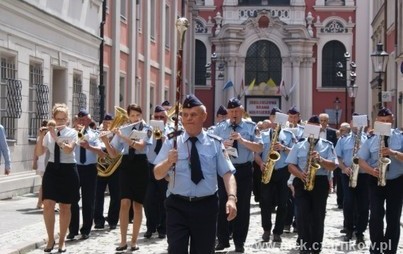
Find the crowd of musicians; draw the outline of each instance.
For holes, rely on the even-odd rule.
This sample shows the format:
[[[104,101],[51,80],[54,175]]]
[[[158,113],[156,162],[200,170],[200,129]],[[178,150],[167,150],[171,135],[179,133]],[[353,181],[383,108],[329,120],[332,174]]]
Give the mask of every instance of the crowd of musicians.
[[[92,229],[115,229],[119,224],[120,240],[115,250],[119,252],[142,250],[137,243],[144,209],[147,229],[144,238],[156,237],[168,240],[168,253],[212,253],[230,248],[233,241],[236,253],[244,253],[249,229],[258,225],[249,225],[251,196],[260,204],[262,241],[279,243],[287,232],[293,231],[298,234],[296,245],[302,254],[321,253],[324,233],[327,199],[333,188],[337,189],[338,207],[343,211],[342,241],[354,243],[358,249],[368,245],[370,253],[396,253],[400,236],[400,221],[403,191],[403,133],[398,129],[391,128],[389,135],[380,135],[370,126],[356,126],[354,121],[342,123],[339,130],[328,127],[329,114],[312,115],[307,121],[302,121],[299,110],[293,107],[284,112],[275,106],[266,120],[256,123],[248,117],[239,99],[233,98],[216,112],[216,125],[207,128],[203,127],[207,118],[206,107],[195,95],[187,95],[183,103],[172,105],[166,101],[154,108],[152,119],[163,124],[161,129],[143,120],[142,108],[134,103],[112,114],[106,114],[98,129],[87,111],[71,112],[65,104],[55,104],[49,124],[40,128],[35,154],[40,157],[46,154],[48,159],[42,185],[43,216],[48,236],[45,252],[52,252],[56,245],[59,252],[66,252],[66,240],[89,239]],[[394,124],[393,114],[388,108],[381,108],[374,122]],[[59,238],[55,240],[55,206],[58,202],[60,226]],[[108,211],[103,211],[106,188],[111,196]],[[309,128],[320,129],[318,137],[305,136]],[[127,239],[128,226],[132,222],[132,239]],[[286,116],[286,123],[275,120],[281,116]],[[365,230],[369,230],[370,239],[363,238]],[[71,113],[76,114],[72,120],[68,119]],[[80,214],[79,203],[80,199],[82,208]],[[382,175],[383,166],[386,174]]]

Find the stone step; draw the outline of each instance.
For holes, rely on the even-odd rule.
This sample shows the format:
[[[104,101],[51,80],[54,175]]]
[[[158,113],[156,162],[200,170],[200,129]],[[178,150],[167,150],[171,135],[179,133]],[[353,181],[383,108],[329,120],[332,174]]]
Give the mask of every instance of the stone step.
[[[37,191],[41,183],[41,177],[37,175],[34,171],[30,172],[24,172],[12,173],[9,175],[0,175],[0,199],[5,199]]]

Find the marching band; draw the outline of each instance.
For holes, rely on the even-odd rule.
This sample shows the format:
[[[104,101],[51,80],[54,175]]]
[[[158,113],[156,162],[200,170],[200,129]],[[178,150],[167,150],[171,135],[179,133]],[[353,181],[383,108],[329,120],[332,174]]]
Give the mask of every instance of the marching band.
[[[260,185],[253,193],[259,196],[263,242],[281,242],[284,229],[288,233],[294,216],[294,232],[298,233],[298,245],[301,253],[320,253],[323,237],[327,198],[332,186],[333,169],[341,168],[341,186],[336,186],[343,189],[343,241],[348,242],[354,238],[357,248],[371,243],[370,253],[396,253],[400,234],[399,224],[402,206],[403,164],[403,136],[399,130],[390,128],[393,118],[392,112],[385,108],[380,109],[373,129],[367,126],[367,116],[354,113],[351,123],[342,123],[339,133],[327,126],[328,115],[313,116],[303,125],[298,111],[294,106],[284,115],[279,108],[273,108],[268,124],[257,124],[244,118],[244,110],[238,98],[231,98],[226,108],[222,105],[217,113],[217,124],[203,131],[222,146],[223,158],[227,158],[228,172],[223,167],[217,177],[217,187],[203,184],[212,176],[205,173],[203,166],[207,165],[203,158],[201,165],[202,173],[200,180],[189,185],[190,189],[197,188],[196,192],[182,192],[189,183],[184,182],[188,176],[181,173],[183,165],[173,163],[166,175],[154,175],[164,164],[168,151],[165,147],[167,142],[172,145],[173,134],[181,143],[193,116],[186,115],[186,124],[180,123],[181,130],[175,132],[174,123],[163,106],[155,106],[152,123],[147,124],[142,119],[140,106],[131,103],[126,109],[116,108],[115,118],[110,114],[106,115],[101,129],[95,131],[88,127],[92,118],[85,109],[78,112],[74,128],[67,127],[67,107],[58,103],[54,110],[54,119],[58,126],[41,127],[37,155],[43,154],[49,148],[50,156],[43,183],[43,204],[49,239],[45,252],[53,250],[54,242],[51,220],[55,203],[59,201],[63,222],[60,235],[63,239],[59,241],[60,251],[64,251],[66,231],[69,223],[69,233],[66,238],[71,241],[80,231],[82,240],[89,238],[93,222],[96,229],[102,229],[107,221],[111,230],[115,229],[119,222],[121,241],[115,251],[138,250],[137,240],[142,218],[143,203],[147,222],[147,230],[143,236],[150,239],[156,231],[160,240],[168,236],[169,254],[188,245],[174,233],[179,229],[172,222],[180,218],[172,216],[173,203],[188,199],[189,205],[201,208],[198,200],[204,200],[205,195],[217,197],[218,206],[204,207],[218,213],[217,221],[204,232],[217,236],[217,245],[210,241],[214,246],[192,247],[190,253],[203,253],[196,249],[219,251],[230,247],[230,238],[234,241],[236,253],[243,253],[249,228],[250,202],[253,185]],[[68,174],[74,185],[68,184],[71,192],[67,193],[56,184],[59,174],[70,171],[74,173]],[[103,202],[106,185],[111,196],[111,202],[107,217],[103,216]],[[129,208],[134,210],[133,234],[131,241],[127,243],[127,231],[129,220]],[[228,180],[218,176],[227,172],[233,175],[237,186],[228,193]],[[227,221],[228,203],[231,199],[236,202],[236,213],[233,220]],[[81,186],[83,224],[79,231],[78,191]],[[200,157],[215,157],[206,151],[200,151],[206,140],[198,146]],[[176,155],[179,161],[190,149],[188,145]],[[364,239],[364,233],[369,224],[370,239]],[[260,171],[259,178],[251,177],[254,170]],[[167,215],[166,207],[167,201],[171,210]],[[384,216],[386,216],[386,231],[384,231]],[[275,223],[271,218],[275,209]],[[203,104],[194,104],[203,109]],[[383,125],[389,126],[386,133]],[[159,155],[162,147],[164,156]],[[379,181],[383,173],[384,181]],[[183,107],[195,107],[189,104]],[[196,239],[200,236],[190,235]]]

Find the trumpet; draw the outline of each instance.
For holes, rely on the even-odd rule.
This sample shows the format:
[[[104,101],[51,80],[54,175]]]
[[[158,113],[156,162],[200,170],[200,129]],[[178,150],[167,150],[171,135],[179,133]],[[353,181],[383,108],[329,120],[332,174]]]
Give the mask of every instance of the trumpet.
[[[84,132],[85,130],[85,126],[84,126],[78,131],[77,136],[79,140],[79,141],[83,141],[85,138]]]
[[[162,132],[159,128],[155,128],[153,131],[153,137],[157,140],[161,139],[162,137]]]

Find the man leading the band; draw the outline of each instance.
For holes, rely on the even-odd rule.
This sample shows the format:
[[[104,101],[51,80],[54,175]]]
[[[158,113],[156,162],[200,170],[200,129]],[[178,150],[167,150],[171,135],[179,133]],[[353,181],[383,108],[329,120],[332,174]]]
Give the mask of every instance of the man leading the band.
[[[236,183],[233,174],[234,168],[225,151],[220,138],[210,134],[203,130],[203,124],[207,118],[206,108],[199,99],[192,95],[187,95],[183,103],[182,119],[185,132],[177,137],[177,148],[175,149],[173,139],[165,141],[155,161],[154,175],[158,181],[169,175],[168,196],[165,202],[167,221],[168,253],[173,254],[182,253],[188,253],[190,239],[190,253],[199,254],[214,253],[214,248],[218,207],[217,188],[217,174],[223,178],[228,198],[226,205],[227,220],[230,221],[236,217]]]

